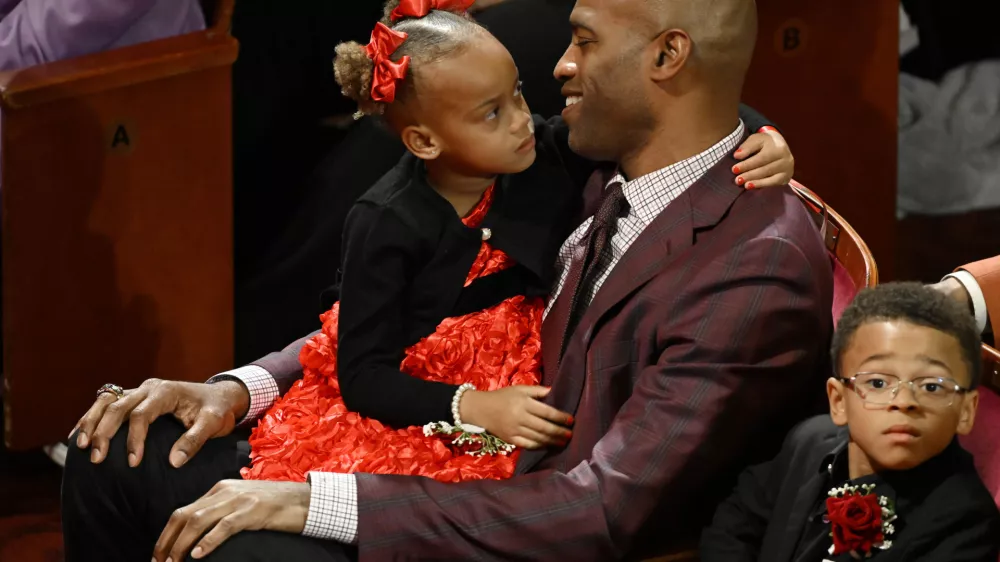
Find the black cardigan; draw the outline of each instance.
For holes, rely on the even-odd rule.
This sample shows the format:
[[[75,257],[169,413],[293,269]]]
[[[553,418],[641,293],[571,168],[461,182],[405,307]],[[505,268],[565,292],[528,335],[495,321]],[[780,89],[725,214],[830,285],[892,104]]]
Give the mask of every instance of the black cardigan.
[[[339,289],[340,305],[337,357],[338,377],[342,395],[349,409],[396,427],[451,420],[450,405],[457,386],[414,378],[398,370],[406,348],[432,333],[443,319],[485,309],[515,295],[546,296],[555,282],[554,265],[560,246],[580,221],[581,189],[596,165],[577,156],[568,149],[568,131],[559,117],[546,121],[536,116],[537,159],[525,172],[499,177],[492,205],[481,226],[492,230],[491,244],[509,255],[518,265],[503,272],[481,278],[463,289],[464,282],[481,246],[481,230],[466,227],[451,205],[427,183],[423,162],[409,154],[362,196],[350,211],[345,226]],[[752,131],[768,123],[751,109],[741,106],[741,117]]]

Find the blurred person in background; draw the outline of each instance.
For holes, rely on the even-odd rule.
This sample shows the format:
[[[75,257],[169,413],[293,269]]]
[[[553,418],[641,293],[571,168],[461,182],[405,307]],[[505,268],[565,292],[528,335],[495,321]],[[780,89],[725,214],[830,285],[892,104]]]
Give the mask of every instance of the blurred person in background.
[[[205,18],[197,0],[0,0],[0,71],[14,70],[201,30],[205,28]]]

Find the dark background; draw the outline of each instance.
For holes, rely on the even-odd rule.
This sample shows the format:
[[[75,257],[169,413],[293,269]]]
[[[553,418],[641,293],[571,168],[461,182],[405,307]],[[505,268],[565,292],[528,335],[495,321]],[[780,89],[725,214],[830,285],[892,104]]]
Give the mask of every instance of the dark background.
[[[372,119],[352,123],[353,104],[341,96],[331,68],[336,44],[347,39],[367,43],[372,28],[382,13],[382,2],[369,0],[352,3],[330,0],[301,0],[281,3],[258,0],[239,0],[232,29],[242,48],[233,71],[236,246],[236,364],[244,364],[319,328],[320,293],[335,281],[340,258],[340,235],[348,206],[396,162],[404,149]],[[556,115],[565,104],[551,71],[570,40],[568,18],[573,0],[510,0],[480,13],[477,18],[507,46],[520,69],[527,100],[535,113]]]

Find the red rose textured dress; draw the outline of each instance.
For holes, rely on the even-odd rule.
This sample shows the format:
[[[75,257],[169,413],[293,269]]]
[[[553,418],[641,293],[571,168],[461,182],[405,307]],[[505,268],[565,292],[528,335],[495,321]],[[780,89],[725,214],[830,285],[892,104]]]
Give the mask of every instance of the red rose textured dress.
[[[419,475],[447,482],[508,478],[513,474],[518,451],[510,455],[469,456],[451,445],[451,437],[425,436],[422,427],[393,428],[347,409],[340,393],[336,369],[339,302],[321,316],[323,327],[303,348],[299,357],[305,374],[265,414],[250,436],[252,465],[241,471],[244,479],[304,481],[308,471]],[[456,385],[470,382],[479,390],[493,390],[515,384],[536,385],[541,380],[541,354],[540,333],[544,304],[541,298],[515,296],[485,310],[443,320],[434,332],[407,349],[400,370],[417,378]],[[465,287],[476,279],[499,272],[515,264],[512,259],[483,240],[477,257],[466,279]],[[493,200],[493,188],[489,189],[476,207],[462,221],[467,226],[474,229],[482,222]]]

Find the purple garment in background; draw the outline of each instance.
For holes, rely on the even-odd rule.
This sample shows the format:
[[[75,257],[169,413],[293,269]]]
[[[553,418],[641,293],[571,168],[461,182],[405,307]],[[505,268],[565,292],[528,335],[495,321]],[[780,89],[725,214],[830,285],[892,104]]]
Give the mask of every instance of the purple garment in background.
[[[201,30],[205,28],[205,19],[198,0],[0,0],[0,71],[12,70]]]

